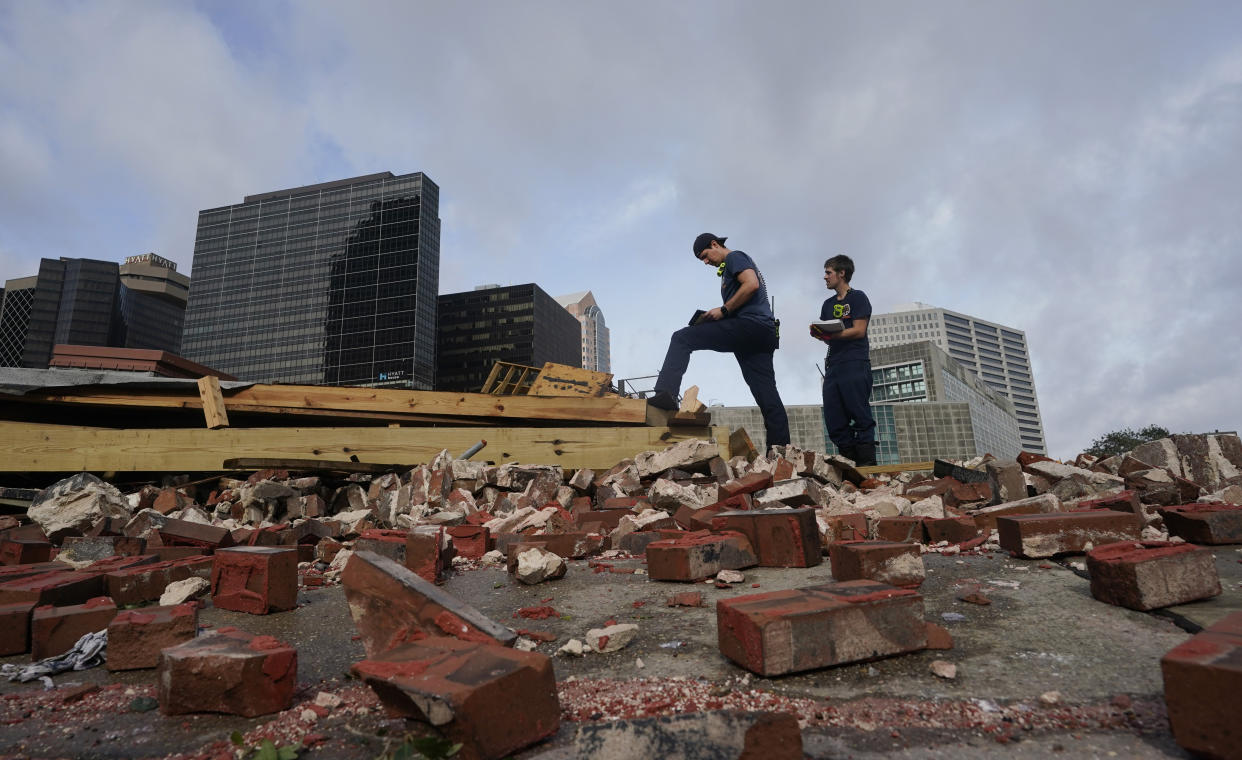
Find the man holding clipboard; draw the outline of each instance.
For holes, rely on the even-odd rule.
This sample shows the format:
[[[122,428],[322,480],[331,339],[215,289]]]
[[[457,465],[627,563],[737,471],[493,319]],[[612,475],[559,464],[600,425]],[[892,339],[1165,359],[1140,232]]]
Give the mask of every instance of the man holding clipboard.
[[[849,287],[855,267],[851,257],[839,255],[826,260],[824,267],[824,282],[833,295],[823,303],[819,322],[811,323],[810,336],[828,344],[823,387],[823,413],[829,437],[841,454],[861,466],[876,465],[875,424],[870,408],[872,381],[867,328],[872,311],[870,301],[863,292]]]
[[[778,345],[777,325],[763,278],[752,259],[742,251],[730,250],[724,246],[726,238],[703,232],[691,245],[694,256],[716,270],[721,279],[722,306],[695,313],[690,325],[674,333],[649,403],[658,408],[675,411],[681,382],[693,351],[704,350],[733,353],[763,417],[767,446],[790,444],[790,435],[787,415],[776,386],[772,357]]]

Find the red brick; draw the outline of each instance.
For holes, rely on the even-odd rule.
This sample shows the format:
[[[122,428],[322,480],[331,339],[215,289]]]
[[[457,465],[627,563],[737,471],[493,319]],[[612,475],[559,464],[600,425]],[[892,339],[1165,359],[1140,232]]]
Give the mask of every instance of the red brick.
[[[117,613],[116,605],[110,597],[96,597],[83,604],[58,607],[40,606],[35,608],[31,621],[31,660],[39,660],[60,655],[70,650],[83,635],[105,630]]]
[[[442,583],[451,564],[451,544],[444,526],[419,526],[409,532],[406,538],[404,565],[429,583]]]
[[[1161,660],[1165,701],[1174,738],[1183,748],[1209,757],[1236,760],[1242,757],[1242,732],[1237,713],[1237,695],[1242,692],[1242,612],[1234,612],[1169,651]]]
[[[830,545],[839,541],[846,541],[865,540],[867,536],[867,519],[865,513],[848,513],[839,515],[832,515],[824,518],[825,525],[822,529],[821,537],[823,549],[828,549]]]
[[[1079,500],[1072,505],[1074,510],[1102,509],[1116,511],[1128,512],[1136,514],[1142,514],[1141,505],[1137,491],[1131,490],[1126,490],[1119,493],[1093,499]]]
[[[1104,510],[1092,510],[1083,512],[1019,515],[997,518],[1000,546],[1016,555],[1028,558],[1044,558],[1067,553],[1081,553],[1094,546],[1121,541],[1141,539],[1143,520],[1134,514]]]
[[[895,516],[891,517],[881,517],[874,523],[874,539],[884,541],[910,543],[921,543],[923,539],[923,518],[908,516]]]
[[[159,556],[155,554],[140,554],[138,555],[116,555],[97,560],[85,567],[84,571],[104,574],[127,568],[154,564],[160,561]]]
[[[654,541],[679,537],[687,533],[679,530],[658,529],[638,531],[622,536],[616,548],[633,555],[645,555],[647,546]]]
[[[572,532],[557,534],[536,534],[530,538],[545,544],[547,550],[565,559],[580,559],[600,553],[604,548],[606,537],[598,533]]]
[[[168,584],[191,577],[210,579],[213,567],[213,558],[206,556],[194,556],[189,558],[170,560],[152,564],[131,567],[107,573],[103,576],[108,596],[112,597],[118,606],[126,606],[158,600]]]
[[[67,537],[61,547],[61,553],[71,553],[75,560],[92,559],[101,559],[118,556],[124,557],[141,555],[145,553],[147,541],[143,538],[120,535]]]
[[[51,572],[62,572],[67,570],[67,566],[63,562],[53,561],[32,564],[5,566],[0,566],[0,585],[17,580]]]
[[[298,582],[296,549],[271,547],[246,547],[223,548],[215,552],[211,581],[212,602],[216,608],[256,614],[296,609]]]
[[[165,515],[194,504],[194,501],[184,494],[174,488],[163,488],[153,501],[151,508]]]
[[[49,562],[52,556],[52,544],[46,540],[30,539],[18,539],[6,538],[0,542],[0,565],[8,566]]]
[[[1193,545],[1164,542],[1121,542],[1100,546],[1087,553],[1087,565],[1093,598],[1107,603],[1143,611],[1180,604],[1219,595],[1222,589],[1211,550]]]
[[[1046,456],[1024,451],[1019,453],[1016,459],[1020,465],[1024,468],[1035,462],[1046,461],[1055,461]]]
[[[36,602],[19,602],[8,604],[0,605],[0,656],[7,656],[25,653],[30,650],[30,625],[33,612],[36,606]]]
[[[924,581],[925,573],[920,546],[902,542],[869,541],[835,542],[829,548],[832,574],[835,581],[869,580],[900,587],[917,587]]]
[[[353,549],[373,552],[386,557],[400,564],[404,564],[407,541],[409,533],[403,530],[396,530],[372,528],[364,530],[354,542]]]
[[[492,542],[489,529],[483,526],[470,525],[448,526],[446,530],[455,548],[458,555],[469,559],[480,559],[491,547]]]
[[[959,506],[990,502],[993,497],[993,491],[989,482],[973,482],[971,483],[959,483],[954,485],[943,494],[943,502],[946,507],[954,508]]]
[[[971,540],[980,533],[973,517],[950,517],[948,518],[923,518],[924,533],[927,543],[933,544],[945,541],[952,543],[959,543]]]
[[[721,653],[748,670],[764,676],[773,676],[920,650],[927,645],[927,630],[923,615],[923,598],[916,592],[870,581],[852,581],[724,599],[717,602],[718,643]]]
[[[351,671],[374,689],[391,716],[411,719],[431,725],[448,740],[462,745],[460,757],[467,759],[496,760],[515,753],[557,732],[561,712],[551,660],[545,654],[518,651],[478,642],[465,642],[450,638],[432,637],[394,649],[354,665]]]
[[[148,548],[155,553],[160,561],[164,561],[181,560],[191,558],[207,557],[211,553],[211,549],[207,547],[195,546],[153,546]]]
[[[82,604],[94,597],[103,595],[103,575],[69,570],[50,572],[0,584],[0,605],[21,602],[32,601],[39,605],[54,605],[58,606]]]
[[[708,530],[712,529],[712,519],[725,509],[717,506],[706,507],[697,509],[689,505],[683,505],[678,508],[673,517],[673,525],[668,525],[662,521],[655,526],[672,527],[676,526],[691,531]]]
[[[351,613],[369,657],[424,635],[451,635],[462,640],[491,641],[508,646],[516,640],[516,633],[491,620],[474,608],[423,579],[406,568],[376,554],[363,551],[352,554],[342,574],[342,581]]]
[[[722,512],[713,520],[712,527],[717,530],[734,530],[746,536],[755,552],[760,566],[769,567],[810,567],[822,563],[822,554],[816,521],[815,510],[806,508],[784,508],[776,509]]]
[[[771,473],[757,472],[730,481],[718,487],[718,499],[725,500],[743,494],[751,494],[770,487],[774,481]]]
[[[270,636],[255,636],[231,627],[224,627],[161,651],[159,660],[158,697],[161,711],[166,715],[212,712],[252,717],[281,711],[291,707],[297,679],[297,650]]]
[[[193,546],[213,549],[234,545],[233,537],[227,528],[177,519],[169,519],[158,529],[158,533],[165,546]]]
[[[980,531],[986,534],[997,527],[996,523],[997,517],[1026,514],[1039,514],[1059,512],[1061,508],[1060,501],[1054,495],[1046,493],[1031,497],[987,507],[973,511],[970,516],[974,519]]]
[[[1158,510],[1170,533],[1192,543],[1216,545],[1242,543],[1242,506],[1209,504],[1187,504]]]
[[[123,610],[116,615],[108,626],[107,670],[114,671],[153,668],[158,667],[161,650],[178,645],[195,637],[198,629],[198,606],[194,602],[179,605],[147,607],[136,610]]]
[[[652,542],[647,546],[646,555],[649,577],[653,580],[696,582],[715,575],[722,569],[739,569],[756,565],[757,558],[748,539],[740,533],[731,533],[714,534],[706,532],[695,532],[679,538]]]
[[[621,509],[590,511],[578,513],[574,516],[577,525],[584,528],[589,524],[595,523],[610,531],[615,529],[623,517],[628,514],[633,514],[629,511]]]
[[[629,496],[621,496],[619,497],[612,497],[604,499],[599,505],[601,510],[611,510],[620,509],[634,511],[638,511],[649,507],[649,502],[644,498]]]

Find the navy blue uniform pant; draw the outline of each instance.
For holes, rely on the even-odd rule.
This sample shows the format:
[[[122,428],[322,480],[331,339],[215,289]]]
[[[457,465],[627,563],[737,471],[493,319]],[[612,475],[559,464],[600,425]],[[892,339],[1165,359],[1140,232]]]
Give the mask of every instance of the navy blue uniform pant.
[[[767,445],[786,445],[790,443],[788,418],[777,388],[773,366],[773,355],[778,345],[774,326],[760,321],[743,318],[728,318],[683,328],[673,333],[665,359],[655,386],[655,391],[666,391],[674,397],[679,395],[681,382],[688,366],[691,352],[701,350],[734,353],[745,380],[763,416]]]
[[[870,409],[870,398],[873,387],[870,360],[851,360],[828,363],[823,384],[823,412],[829,438],[838,449],[875,442],[875,422]]]

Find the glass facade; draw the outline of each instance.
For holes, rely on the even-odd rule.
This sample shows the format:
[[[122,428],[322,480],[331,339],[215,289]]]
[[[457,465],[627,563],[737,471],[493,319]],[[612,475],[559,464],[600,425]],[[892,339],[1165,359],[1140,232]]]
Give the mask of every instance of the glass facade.
[[[472,392],[480,391],[496,361],[539,367],[548,361],[581,368],[581,325],[573,315],[534,283],[477,290],[439,296],[439,327],[437,345],[437,390]]]
[[[126,274],[126,266],[112,262],[88,259],[41,259],[38,275],[9,282],[0,317],[0,365],[46,369],[57,344],[151,349],[179,353],[185,304],[185,296],[169,295],[164,291],[186,290],[189,279],[176,273],[174,264],[149,267],[141,288],[150,288],[153,292],[135,289]]]
[[[185,357],[246,380],[308,384],[351,385],[429,389],[434,388],[440,234],[437,185],[421,173],[396,176],[383,173],[246,197],[243,203],[200,212],[183,343]]]

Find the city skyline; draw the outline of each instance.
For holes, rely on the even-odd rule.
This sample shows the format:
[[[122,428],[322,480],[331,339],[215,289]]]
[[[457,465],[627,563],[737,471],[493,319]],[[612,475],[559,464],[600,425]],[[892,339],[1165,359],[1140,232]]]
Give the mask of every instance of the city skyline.
[[[557,7],[484,3],[474,8],[422,3],[87,4],[53,1],[0,5],[0,65],[15,73],[0,83],[0,280],[30,275],[41,258],[116,259],[148,250],[190,269],[197,214],[264,187],[294,187],[381,171],[425,171],[443,185],[440,292],[464,291],[478,282],[537,283],[550,294],[591,290],[607,312],[613,373],[620,378],[654,373],[673,330],[694,310],[718,303],[717,279],[689,254],[693,236],[709,230],[756,258],[785,327],[775,366],[782,396],[789,406],[816,402],[822,347],[804,334],[826,294],[819,278],[824,258],[844,251],[859,263],[854,283],[878,308],[918,299],[1025,331],[1049,454],[1069,458],[1106,431],[1154,424],[1189,433],[1242,427],[1242,403],[1232,391],[1241,346],[1226,306],[1242,277],[1240,196],[1242,109],[1242,6],[1229,2],[945,3],[912,7],[837,3],[757,5],[739,2]],[[749,403],[731,357],[695,356],[686,379],[706,402]],[[414,66],[406,31],[429,29]]]

